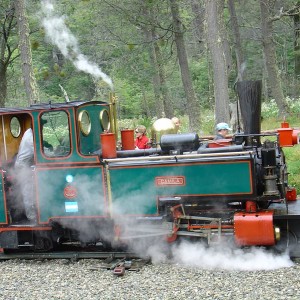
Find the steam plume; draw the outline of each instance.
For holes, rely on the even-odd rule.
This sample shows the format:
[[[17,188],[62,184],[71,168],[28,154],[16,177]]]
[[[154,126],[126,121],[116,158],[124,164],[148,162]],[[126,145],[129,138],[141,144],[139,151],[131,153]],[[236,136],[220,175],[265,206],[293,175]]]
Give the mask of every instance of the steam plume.
[[[97,79],[101,78],[105,82],[113,89],[113,86],[111,78],[103,72],[101,70],[95,63],[89,61],[87,57],[81,53],[78,44],[76,37],[74,36],[66,25],[64,16],[59,16],[55,15],[54,9],[54,5],[52,0],[42,0],[42,9],[43,15],[42,24],[44,28],[46,33],[46,37],[50,40],[50,42],[58,47],[63,55],[71,61],[78,70],[82,71],[91,75]]]

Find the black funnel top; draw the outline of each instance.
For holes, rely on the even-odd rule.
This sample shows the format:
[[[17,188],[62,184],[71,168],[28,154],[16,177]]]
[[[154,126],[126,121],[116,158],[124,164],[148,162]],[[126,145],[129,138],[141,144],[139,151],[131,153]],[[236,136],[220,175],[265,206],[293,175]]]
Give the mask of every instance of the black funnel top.
[[[237,82],[237,91],[239,99],[240,107],[244,126],[243,127],[245,134],[261,134],[261,105],[262,83],[261,79],[256,81],[243,81]]]

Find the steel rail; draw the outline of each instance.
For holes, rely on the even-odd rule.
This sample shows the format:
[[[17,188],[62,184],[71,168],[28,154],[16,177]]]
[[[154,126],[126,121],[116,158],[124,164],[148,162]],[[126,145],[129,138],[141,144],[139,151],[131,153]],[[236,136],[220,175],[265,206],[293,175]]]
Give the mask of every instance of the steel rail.
[[[67,251],[63,251],[61,252],[35,252],[27,253],[29,252],[1,253],[0,256],[0,260],[23,259],[27,260],[42,259],[71,259],[75,260],[80,259],[89,259],[93,258],[98,259],[105,259],[109,258],[116,259],[120,259],[124,258],[128,259],[141,258],[137,254],[130,252],[103,252],[97,251],[93,252]]]

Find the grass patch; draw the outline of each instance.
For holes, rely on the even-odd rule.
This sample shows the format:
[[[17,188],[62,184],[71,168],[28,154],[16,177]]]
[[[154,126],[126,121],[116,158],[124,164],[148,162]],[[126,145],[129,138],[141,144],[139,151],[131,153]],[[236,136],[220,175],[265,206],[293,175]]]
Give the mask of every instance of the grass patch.
[[[300,192],[300,171],[299,173],[300,167],[300,145],[297,145],[293,147],[288,147],[283,149],[284,153],[285,153],[286,159],[287,169],[289,174],[288,178],[290,180],[288,181],[290,186],[296,187],[297,191]]]

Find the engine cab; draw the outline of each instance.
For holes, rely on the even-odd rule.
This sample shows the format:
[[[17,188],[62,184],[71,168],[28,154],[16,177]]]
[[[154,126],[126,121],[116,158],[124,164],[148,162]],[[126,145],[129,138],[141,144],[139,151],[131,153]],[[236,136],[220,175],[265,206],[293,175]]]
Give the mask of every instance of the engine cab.
[[[12,225],[21,223],[25,216],[22,200],[22,196],[19,190],[18,170],[14,167],[23,135],[28,129],[32,128],[34,151],[32,160],[29,166],[31,181],[23,177],[24,182],[32,182],[34,208],[36,212],[38,225],[45,225],[57,219],[66,219],[70,217],[81,218],[87,218],[92,215],[101,217],[107,214],[107,208],[103,180],[103,170],[99,163],[99,152],[101,151],[100,134],[109,131],[111,126],[109,105],[105,102],[71,102],[60,104],[47,104],[35,105],[23,110],[17,109],[0,109],[0,152],[2,181],[0,193],[0,225]],[[90,197],[92,192],[94,201],[89,201],[89,205],[85,205],[86,199]]]

